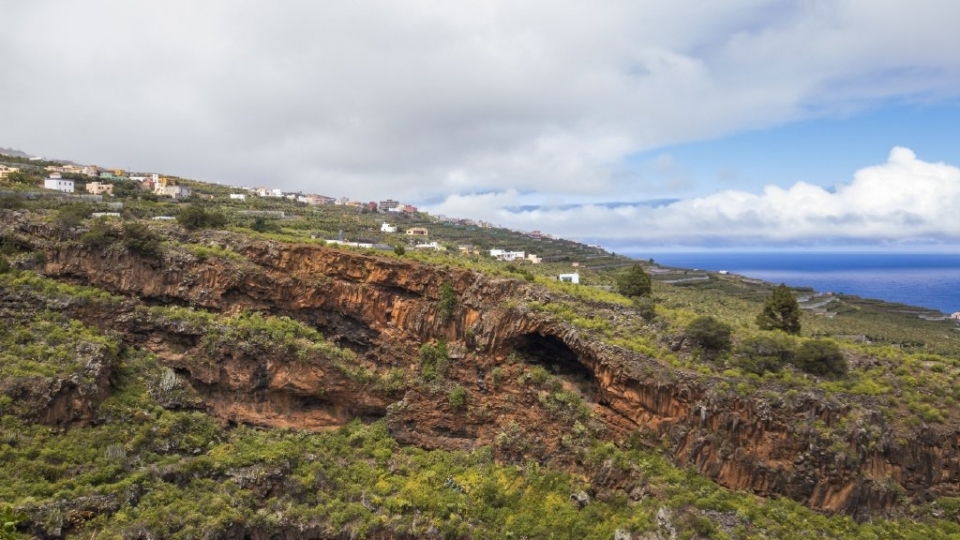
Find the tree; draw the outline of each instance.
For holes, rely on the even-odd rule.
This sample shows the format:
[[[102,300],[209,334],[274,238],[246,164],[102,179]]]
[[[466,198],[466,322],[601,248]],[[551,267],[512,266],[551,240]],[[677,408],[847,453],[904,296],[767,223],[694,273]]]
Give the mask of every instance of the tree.
[[[731,339],[732,329],[729,325],[725,324],[710,316],[701,316],[696,318],[687,326],[686,335],[693,343],[704,350],[715,351],[721,351],[729,349],[731,345]]]
[[[801,329],[800,316],[800,308],[796,300],[788,287],[782,283],[775,288],[771,297],[766,302],[757,318],[757,326],[763,330],[781,330],[790,334],[799,335]]]
[[[617,283],[617,287],[618,291],[621,295],[633,298],[649,295],[652,290],[652,285],[651,278],[639,264],[635,264],[618,278]]]
[[[446,322],[450,319],[454,312],[457,302],[457,295],[450,283],[445,280],[441,285],[439,294],[438,309],[441,321]]]
[[[223,214],[216,212],[209,212],[201,206],[191,205],[182,210],[176,217],[178,223],[183,226],[189,229],[212,228],[223,227],[226,223],[226,219]]]
[[[124,224],[123,229],[123,237],[122,244],[128,249],[143,256],[157,258],[162,254],[161,241],[160,235],[152,230],[144,224],[139,222],[132,221]]]
[[[824,339],[815,339],[803,343],[796,353],[794,361],[797,367],[803,371],[816,375],[829,377],[846,375],[847,371],[847,364],[839,347],[835,342]]]

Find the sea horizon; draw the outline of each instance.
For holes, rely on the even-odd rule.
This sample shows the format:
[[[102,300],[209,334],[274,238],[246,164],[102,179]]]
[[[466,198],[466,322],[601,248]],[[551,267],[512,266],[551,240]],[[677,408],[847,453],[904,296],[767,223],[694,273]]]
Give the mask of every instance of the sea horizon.
[[[652,260],[663,266],[712,271],[724,271],[773,283],[785,283],[792,287],[811,287],[817,291],[847,294],[932,309],[947,314],[960,311],[960,253],[931,253],[892,251],[803,251],[797,250],[757,251],[744,250],[680,251],[637,251],[622,254],[641,260]]]

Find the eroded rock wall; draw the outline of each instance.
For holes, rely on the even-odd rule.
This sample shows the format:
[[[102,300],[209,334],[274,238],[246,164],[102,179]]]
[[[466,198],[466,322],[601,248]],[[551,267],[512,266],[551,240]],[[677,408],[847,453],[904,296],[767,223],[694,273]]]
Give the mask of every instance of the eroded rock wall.
[[[187,374],[208,398],[210,411],[232,420],[304,428],[333,426],[355,416],[387,414],[391,428],[399,440],[427,447],[464,448],[496,443],[508,423],[524,425],[534,439],[525,452],[562,460],[561,434],[543,428],[551,420],[514,380],[492,389],[489,371],[504,364],[508,352],[529,335],[560,341],[593,377],[598,390],[593,403],[611,439],[639,429],[666,443],[676,462],[691,465],[726,487],[794,498],[814,508],[833,512],[866,513],[888,509],[904,496],[960,495],[960,453],[955,431],[924,429],[908,440],[896,439],[880,413],[857,417],[881,437],[852,436],[842,448],[823,440],[813,424],[831,425],[850,413],[850,406],[812,392],[790,402],[762,396],[747,398],[713,391],[718,379],[683,373],[651,359],[599,342],[548,314],[523,309],[524,300],[549,301],[549,292],[516,280],[493,278],[459,268],[436,267],[406,260],[312,246],[249,241],[236,249],[244,260],[207,259],[167,254],[162,261],[146,260],[117,248],[98,253],[73,243],[58,245],[41,229],[30,231],[46,254],[42,272],[52,277],[88,284],[150,303],[176,303],[226,313],[246,308],[287,315],[312,324],[330,338],[360,353],[359,360],[375,371],[398,367],[415,374],[418,345],[440,338],[467,351],[457,359],[450,375],[470,390],[474,402],[464,410],[452,409],[443,398],[413,385],[404,395],[363,387],[320,365],[296,366],[222,351],[215,366],[204,371],[189,360],[189,347],[165,357],[169,365]],[[127,321],[125,331],[159,350],[175,330],[137,327],[136,321]],[[442,283],[449,282],[459,299],[451,317],[442,317],[437,306]]]

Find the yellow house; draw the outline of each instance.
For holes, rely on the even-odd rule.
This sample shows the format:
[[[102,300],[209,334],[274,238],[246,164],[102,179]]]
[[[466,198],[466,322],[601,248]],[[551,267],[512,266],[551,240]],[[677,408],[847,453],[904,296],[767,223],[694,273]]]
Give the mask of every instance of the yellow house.
[[[21,171],[20,169],[15,167],[9,167],[5,165],[0,165],[0,179],[4,179],[8,177],[12,173]]]

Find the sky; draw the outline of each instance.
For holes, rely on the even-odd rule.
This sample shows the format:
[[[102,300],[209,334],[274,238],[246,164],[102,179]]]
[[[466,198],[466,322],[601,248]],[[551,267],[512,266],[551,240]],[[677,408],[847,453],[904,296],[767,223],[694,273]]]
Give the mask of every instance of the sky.
[[[242,186],[263,186],[366,201],[393,198],[436,214],[484,220],[520,230],[538,230],[623,251],[653,248],[805,248],[954,249],[960,241],[960,81],[960,3],[953,0],[674,0],[670,2],[611,0],[600,2],[466,0],[459,2],[396,0],[317,1],[171,0],[160,2],[37,0],[0,0],[4,23],[0,49],[0,145],[47,157]]]

